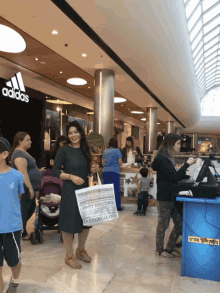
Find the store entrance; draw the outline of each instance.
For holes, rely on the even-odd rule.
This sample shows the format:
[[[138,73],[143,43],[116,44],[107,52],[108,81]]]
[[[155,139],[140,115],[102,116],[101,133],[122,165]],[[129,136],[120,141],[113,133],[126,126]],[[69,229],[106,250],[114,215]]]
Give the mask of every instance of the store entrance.
[[[24,102],[11,98],[2,96],[2,91],[0,91],[0,131],[1,135],[7,139],[12,146],[14,137],[17,132],[26,132],[30,135],[32,142],[32,146],[28,152],[36,159],[38,166],[40,165],[41,160],[43,156],[43,139],[45,115],[45,103],[44,99],[40,96],[44,94],[30,89],[29,88],[28,92],[26,87],[26,91],[30,98],[29,103]]]

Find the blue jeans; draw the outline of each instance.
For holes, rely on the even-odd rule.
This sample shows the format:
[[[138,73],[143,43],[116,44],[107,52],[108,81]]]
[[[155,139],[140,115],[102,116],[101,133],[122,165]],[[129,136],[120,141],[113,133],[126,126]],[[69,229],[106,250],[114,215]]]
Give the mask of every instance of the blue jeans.
[[[103,172],[104,184],[112,184],[114,185],[115,197],[117,209],[121,207],[120,194],[120,178],[118,173],[112,172]]]

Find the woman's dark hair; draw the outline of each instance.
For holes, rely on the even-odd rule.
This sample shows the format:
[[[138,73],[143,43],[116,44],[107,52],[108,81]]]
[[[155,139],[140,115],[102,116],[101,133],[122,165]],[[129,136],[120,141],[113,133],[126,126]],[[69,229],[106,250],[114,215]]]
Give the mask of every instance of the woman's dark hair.
[[[19,142],[22,142],[24,140],[25,136],[29,135],[28,133],[24,132],[18,132],[15,136],[14,138],[12,147],[9,153],[10,153],[9,156],[9,161],[11,158],[11,156],[15,149],[15,148],[19,146]]]
[[[118,147],[118,143],[117,139],[113,137],[113,138],[110,139],[109,144],[109,148],[112,148],[110,147],[115,148],[117,149]]]
[[[60,148],[59,143],[62,142],[67,141],[67,138],[64,136],[59,136],[53,148],[52,152],[53,154],[58,152],[59,148]]]
[[[130,141],[131,143],[131,148],[133,151],[135,147],[134,146],[134,141],[133,137],[130,136],[126,138],[126,141]],[[125,147],[126,148],[126,152],[128,152],[130,150],[127,146],[127,143]]]
[[[70,144],[70,141],[68,136],[69,130],[71,127],[75,127],[80,134],[81,136],[80,145],[81,150],[82,148],[83,153],[86,158],[88,166],[88,167],[87,173],[89,174],[91,166],[92,157],[91,154],[91,150],[86,139],[86,136],[84,130],[80,124],[76,121],[74,121],[67,124],[67,129],[66,127],[67,133],[67,137],[66,144]]]
[[[144,167],[146,168],[143,168],[139,171],[142,177],[147,177],[148,175],[148,168]]]
[[[164,139],[159,148],[157,154],[162,154],[166,155],[171,158],[175,157],[174,156],[174,148],[173,148],[175,144],[178,140],[181,140],[181,136],[178,135],[173,133],[170,133],[164,137]]]

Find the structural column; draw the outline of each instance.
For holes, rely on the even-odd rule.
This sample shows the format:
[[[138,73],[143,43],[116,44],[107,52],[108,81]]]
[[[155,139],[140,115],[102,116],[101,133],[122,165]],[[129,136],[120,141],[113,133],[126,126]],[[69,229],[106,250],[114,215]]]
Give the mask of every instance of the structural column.
[[[107,146],[111,137],[112,137],[114,128],[114,103],[115,79],[115,75],[114,71],[106,69],[95,70],[95,79],[94,102],[94,132],[102,135],[104,139],[105,146]]]
[[[175,132],[174,121],[167,121],[167,134],[172,133],[174,133]]]
[[[146,127],[145,146],[145,153],[152,152],[155,150],[156,150],[157,138],[157,108],[147,108],[146,119]]]
[[[193,133],[192,144],[192,148],[196,149],[195,150],[195,152],[198,152],[198,133]]]
[[[176,128],[175,129],[175,133],[181,136],[181,132],[183,132],[181,130],[183,129],[179,127],[178,127]]]

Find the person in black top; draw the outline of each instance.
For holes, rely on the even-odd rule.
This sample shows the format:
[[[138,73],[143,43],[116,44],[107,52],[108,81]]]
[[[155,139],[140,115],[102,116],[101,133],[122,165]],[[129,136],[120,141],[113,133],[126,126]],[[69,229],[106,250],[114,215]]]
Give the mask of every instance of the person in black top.
[[[171,258],[179,255],[174,249],[177,240],[181,233],[182,227],[182,218],[180,214],[176,211],[173,200],[173,196],[172,189],[174,183],[175,185],[178,181],[189,178],[189,176],[185,175],[187,168],[191,165],[197,161],[194,159],[188,159],[186,163],[178,170],[177,169],[174,160],[174,154],[180,152],[181,142],[181,138],[179,135],[170,133],[164,139],[152,164],[151,167],[154,171],[157,171],[157,198],[159,205],[159,214],[157,230],[156,235],[156,250],[157,254],[167,257]],[[164,248],[164,240],[165,232],[169,225],[170,219],[172,217],[174,223],[174,227],[171,233],[165,251]]]
[[[64,136],[59,136],[56,142],[54,147],[51,152],[50,157],[50,166],[53,166],[54,165],[54,161],[57,153],[60,147],[64,146],[65,142],[66,144],[67,138]]]
[[[142,164],[143,160],[141,151],[139,147],[135,147],[134,142],[133,136],[132,138],[131,136],[126,138],[126,146],[122,149],[121,154],[122,152],[122,162],[130,165],[135,163],[139,163]]]
[[[75,191],[84,188],[88,188],[88,175],[92,172],[99,172],[99,166],[92,162],[92,157],[89,145],[88,145],[84,131],[81,125],[76,120],[67,125],[67,134],[68,136],[66,145],[60,148],[55,159],[52,171],[52,175],[61,179],[64,180],[62,191],[59,219],[59,228],[62,233],[64,245],[66,250],[66,254],[65,263],[75,269],[80,269],[82,268],[81,264],[77,263],[77,258],[89,263],[92,259],[87,253],[85,249],[85,245],[89,232],[90,226],[84,226],[79,210],[76,197]],[[73,247],[73,234],[78,234],[78,247],[74,256]],[[60,171],[61,166],[64,166],[64,172]]]

